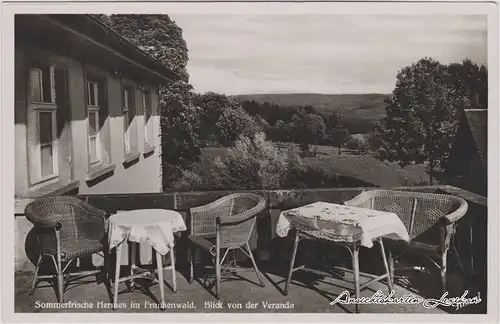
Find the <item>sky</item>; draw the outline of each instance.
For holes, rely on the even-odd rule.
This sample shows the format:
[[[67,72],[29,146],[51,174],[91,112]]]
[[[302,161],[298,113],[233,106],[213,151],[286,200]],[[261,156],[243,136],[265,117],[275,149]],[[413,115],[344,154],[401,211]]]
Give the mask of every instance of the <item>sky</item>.
[[[395,86],[395,77],[400,69],[424,57],[430,57],[444,64],[461,61],[467,57],[478,64],[487,64],[487,16],[475,15],[412,16],[400,15],[377,16],[373,15],[233,15],[197,15],[179,14],[170,16],[182,30],[189,52],[188,72],[195,91],[202,93],[212,91],[229,95],[267,93],[391,93]]]

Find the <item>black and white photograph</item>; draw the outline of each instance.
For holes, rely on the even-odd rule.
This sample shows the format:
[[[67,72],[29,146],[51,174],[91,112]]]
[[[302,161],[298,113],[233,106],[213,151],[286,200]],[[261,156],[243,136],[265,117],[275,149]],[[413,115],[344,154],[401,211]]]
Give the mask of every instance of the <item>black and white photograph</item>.
[[[115,320],[138,313],[171,322],[173,315],[228,314],[247,317],[252,314],[284,315],[317,314],[327,321],[346,314],[427,315],[435,315],[446,320],[481,314],[470,321],[498,321],[498,258],[497,159],[498,50],[497,4],[493,3],[230,3],[155,3],[101,3],[86,7],[36,4],[29,8],[2,3],[2,111],[4,144],[8,143],[11,155],[2,159],[12,165],[2,182],[13,182],[13,191],[2,201],[15,209],[3,213],[4,248],[12,250],[13,256],[2,255],[12,290],[2,294],[13,305],[12,316],[49,314],[52,321],[70,319],[66,313],[99,313],[101,319]]]

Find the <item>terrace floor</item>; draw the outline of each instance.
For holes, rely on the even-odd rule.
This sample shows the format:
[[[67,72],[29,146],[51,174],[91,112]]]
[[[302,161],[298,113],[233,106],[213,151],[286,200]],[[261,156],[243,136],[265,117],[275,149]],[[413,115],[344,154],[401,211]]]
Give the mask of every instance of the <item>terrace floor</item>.
[[[258,280],[254,271],[240,273],[243,279],[221,282],[221,296],[222,308],[218,309],[207,307],[210,302],[217,302],[216,298],[205,288],[203,280],[194,281],[191,285],[179,271],[177,275],[177,294],[170,289],[171,276],[169,271],[165,271],[164,278],[167,284],[165,288],[165,303],[178,303],[190,308],[170,308],[164,312],[193,312],[202,313],[223,312],[227,313],[238,312],[263,313],[267,312],[324,313],[350,313],[354,311],[354,305],[330,305],[330,302],[345,290],[351,290],[353,286],[353,276],[347,272],[343,280],[319,277],[299,271],[294,276],[288,297],[282,294],[286,272],[285,266],[278,270],[275,265],[263,264],[261,268],[265,278],[265,287],[261,287],[256,284]],[[68,288],[65,294],[65,301],[93,303],[94,309],[60,309],[35,307],[37,302],[48,303],[57,303],[54,289],[45,283],[40,283],[38,288],[32,296],[28,295],[34,274],[26,272],[16,274],[15,283],[15,312],[49,313],[54,312],[114,312],[109,308],[105,308],[97,302],[111,303],[105,285],[92,282]],[[458,313],[486,313],[485,293],[481,292],[483,300],[480,304],[467,306],[457,311],[451,307],[426,309],[421,304],[407,305],[362,305],[360,309],[361,313],[418,313],[435,314]],[[437,298],[441,296],[439,289],[440,285],[439,274],[435,272],[431,273],[411,272],[406,279],[406,287],[400,282],[395,287],[395,298],[411,294],[428,298]],[[114,311],[120,313],[137,313],[162,312],[153,306],[160,295],[159,285],[155,284],[148,288],[150,295],[138,290],[130,292],[126,290],[126,286],[122,283],[120,287],[119,303],[124,303],[124,308]],[[458,272],[452,271],[449,276],[450,284],[449,297],[460,297],[464,292],[466,287],[469,291],[467,297],[476,297],[478,291],[471,282],[465,287]],[[377,282],[361,292],[362,296],[371,297],[379,288],[385,295],[389,291],[384,282]],[[266,307],[265,302],[282,307],[290,307],[275,309]],[[229,308],[230,303],[241,303],[241,309]],[[132,307],[135,302],[136,309]]]

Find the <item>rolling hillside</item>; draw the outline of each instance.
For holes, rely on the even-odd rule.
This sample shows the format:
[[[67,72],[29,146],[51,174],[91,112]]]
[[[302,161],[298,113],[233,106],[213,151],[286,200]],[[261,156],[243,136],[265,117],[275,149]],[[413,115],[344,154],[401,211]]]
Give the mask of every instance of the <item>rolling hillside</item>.
[[[267,102],[285,106],[297,106],[310,105],[314,107],[320,112],[326,113],[335,112],[345,118],[352,119],[359,119],[375,121],[385,117],[385,106],[384,99],[388,97],[388,94],[327,94],[294,93],[290,94],[247,94],[231,96],[238,101],[250,100],[254,100],[260,103]]]

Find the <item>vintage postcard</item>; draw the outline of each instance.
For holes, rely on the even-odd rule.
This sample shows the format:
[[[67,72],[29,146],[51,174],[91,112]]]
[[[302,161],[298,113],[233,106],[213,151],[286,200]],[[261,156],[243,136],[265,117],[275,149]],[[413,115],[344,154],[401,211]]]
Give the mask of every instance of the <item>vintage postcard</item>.
[[[498,151],[498,6],[491,2],[398,2],[224,3],[130,2],[2,3],[2,92],[3,320],[8,321],[163,321],[212,321],[351,321],[380,320],[423,321],[498,322]]]

